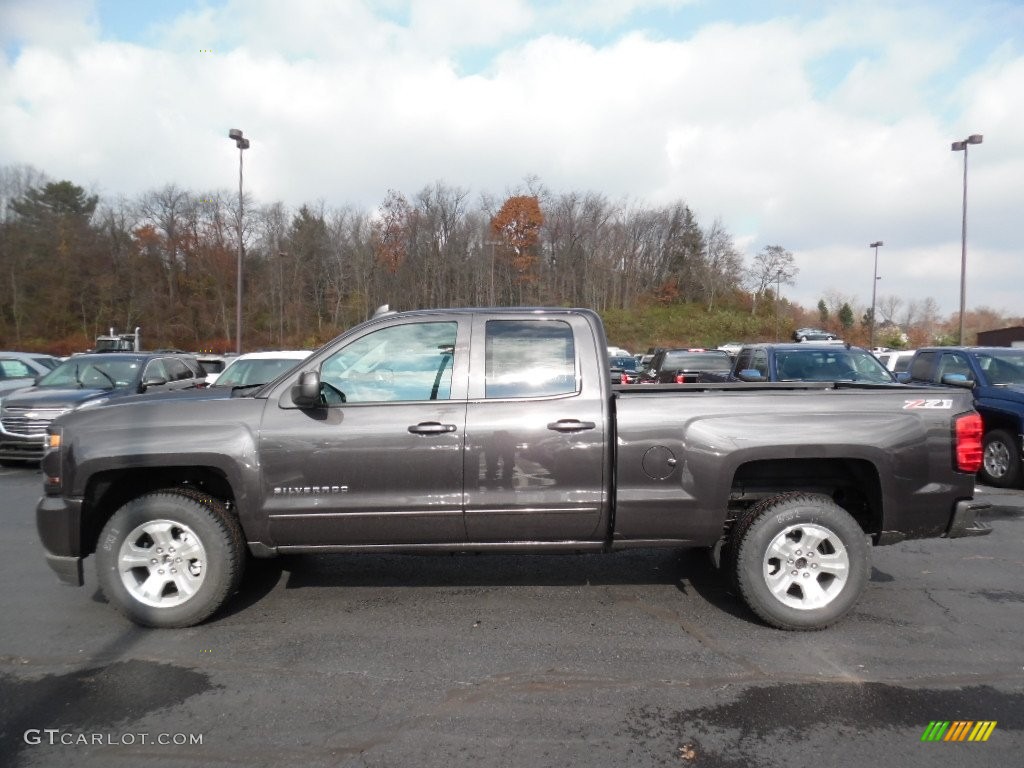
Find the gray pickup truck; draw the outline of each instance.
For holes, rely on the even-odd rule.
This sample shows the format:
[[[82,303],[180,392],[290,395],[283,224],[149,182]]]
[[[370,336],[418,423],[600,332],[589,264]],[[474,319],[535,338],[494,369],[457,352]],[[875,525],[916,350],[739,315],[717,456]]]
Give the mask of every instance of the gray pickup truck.
[[[609,383],[605,333],[596,313],[577,309],[464,309],[383,313],[341,335],[277,380],[249,391],[156,395],[69,413],[52,423],[42,464],[45,494],[37,505],[37,527],[50,565],[67,584],[83,584],[82,559],[95,552],[99,584],[110,602],[137,624],[160,627],[191,626],[211,616],[238,587],[247,560],[289,553],[606,552],[639,547],[709,548],[754,614],[782,629],[820,629],[840,619],[856,602],[868,581],[870,548],[911,538],[980,535],[991,530],[977,520],[973,478],[981,460],[981,423],[967,391],[831,383],[614,386]]]

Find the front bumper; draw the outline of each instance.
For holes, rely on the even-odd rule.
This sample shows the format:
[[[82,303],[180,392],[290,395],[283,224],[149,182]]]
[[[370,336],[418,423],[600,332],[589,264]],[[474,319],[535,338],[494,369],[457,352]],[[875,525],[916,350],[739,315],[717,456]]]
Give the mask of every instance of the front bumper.
[[[43,457],[45,436],[30,436],[14,435],[0,432],[0,459],[7,460],[19,460],[37,462]]]
[[[976,519],[978,514],[992,508],[990,503],[971,500],[962,500],[957,503],[946,537],[955,538],[986,535],[992,533],[992,528],[987,524]]]
[[[82,499],[69,499],[58,496],[43,496],[37,505],[36,512],[37,529],[43,546],[46,551],[46,559],[49,566],[55,571],[62,582],[74,586],[82,586],[84,582],[82,566],[81,539],[81,515]]]

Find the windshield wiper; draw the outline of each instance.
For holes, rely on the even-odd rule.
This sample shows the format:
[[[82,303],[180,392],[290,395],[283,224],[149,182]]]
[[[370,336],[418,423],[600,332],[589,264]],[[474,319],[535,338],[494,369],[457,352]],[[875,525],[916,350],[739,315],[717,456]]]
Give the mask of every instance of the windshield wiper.
[[[100,374],[107,379],[110,383],[110,389],[116,389],[116,381],[107,373],[101,369],[97,368],[94,368],[95,371]]]
[[[242,385],[235,385],[231,386],[231,396],[234,397],[237,393],[241,393],[245,391],[263,387],[268,383],[266,381],[261,383]]]

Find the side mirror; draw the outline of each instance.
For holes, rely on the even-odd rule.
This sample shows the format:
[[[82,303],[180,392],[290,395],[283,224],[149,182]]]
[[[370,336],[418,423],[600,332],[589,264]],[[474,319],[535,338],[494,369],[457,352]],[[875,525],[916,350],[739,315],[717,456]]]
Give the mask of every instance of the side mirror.
[[[975,383],[962,374],[944,374],[941,379],[941,383],[945,385],[959,387],[967,389],[973,389]]]
[[[909,384],[911,381],[911,376],[909,371],[902,371],[895,374],[896,382],[903,384]]]
[[[750,382],[760,382],[764,380],[764,378],[758,370],[754,369],[745,369],[738,372],[737,376],[741,381]]]
[[[150,387],[166,385],[169,382],[165,378],[157,376],[152,376],[143,380],[140,386],[140,392],[144,392]]]
[[[301,408],[309,408],[321,405],[321,384],[318,370],[302,372],[297,383],[291,388],[291,397],[294,404]]]

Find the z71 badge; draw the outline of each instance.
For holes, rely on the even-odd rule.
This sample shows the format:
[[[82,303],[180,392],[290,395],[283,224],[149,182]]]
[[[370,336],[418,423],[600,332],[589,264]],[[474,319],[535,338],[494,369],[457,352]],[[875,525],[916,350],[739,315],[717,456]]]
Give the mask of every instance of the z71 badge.
[[[952,399],[919,399],[915,400],[905,400],[903,410],[912,409],[943,409],[948,410],[952,408]]]

